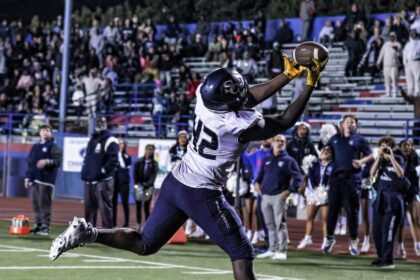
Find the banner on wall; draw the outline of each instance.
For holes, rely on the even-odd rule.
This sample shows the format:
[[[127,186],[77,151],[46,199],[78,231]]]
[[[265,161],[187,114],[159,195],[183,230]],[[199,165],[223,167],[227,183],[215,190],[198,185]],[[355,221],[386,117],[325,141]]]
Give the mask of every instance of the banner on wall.
[[[146,145],[151,144],[155,145],[155,159],[159,165],[159,172],[156,179],[155,184],[155,189],[160,189],[161,186],[164,179],[171,169],[169,152],[170,148],[177,142],[173,139],[172,140],[166,139],[140,139],[139,142],[138,156],[143,158]]]
[[[89,141],[88,137],[64,137],[63,154],[63,172],[81,172],[83,162],[86,152],[87,145]]]

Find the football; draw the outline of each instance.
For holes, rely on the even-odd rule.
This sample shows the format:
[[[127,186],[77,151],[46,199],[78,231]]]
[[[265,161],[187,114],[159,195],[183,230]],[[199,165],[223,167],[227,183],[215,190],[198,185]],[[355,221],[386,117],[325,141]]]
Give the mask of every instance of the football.
[[[300,44],[294,49],[293,54],[293,58],[299,65],[307,67],[313,67],[313,58],[318,59],[323,67],[324,67],[329,57],[329,52],[327,48],[321,44],[313,41],[308,41]]]

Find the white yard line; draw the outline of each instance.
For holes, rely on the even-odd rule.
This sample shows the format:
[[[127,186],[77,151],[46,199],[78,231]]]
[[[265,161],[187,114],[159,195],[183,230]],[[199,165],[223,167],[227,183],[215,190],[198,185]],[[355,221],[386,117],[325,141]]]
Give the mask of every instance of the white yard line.
[[[150,265],[152,266],[114,266],[115,269],[143,269],[147,268],[156,269],[162,268],[163,269],[174,268],[192,270],[199,270],[196,272],[181,272],[184,274],[201,274],[205,275],[212,274],[218,275],[225,274],[232,274],[232,270],[224,270],[200,267],[180,265],[165,263],[119,258],[95,255],[74,253],[65,252],[61,257],[81,257],[97,259],[100,262],[106,261],[115,262],[129,262]],[[27,266],[0,266],[0,270],[14,270],[25,269],[29,270],[34,269],[87,269],[92,268],[96,269],[109,268],[113,266],[33,266],[35,267]],[[12,252],[36,252],[49,253],[49,250],[29,248],[25,247],[13,246],[0,244],[0,250],[15,250]],[[303,280],[298,278],[286,278],[277,276],[261,274],[257,274],[258,277],[265,280]],[[82,260],[85,261],[93,262],[96,260]]]

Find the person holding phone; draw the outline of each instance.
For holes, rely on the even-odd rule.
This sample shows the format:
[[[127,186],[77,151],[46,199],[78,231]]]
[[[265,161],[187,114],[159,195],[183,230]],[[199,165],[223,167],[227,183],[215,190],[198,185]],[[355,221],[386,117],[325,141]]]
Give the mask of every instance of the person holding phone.
[[[377,197],[373,204],[373,233],[377,254],[377,258],[372,262],[372,266],[374,266],[385,269],[394,269],[393,256],[393,250],[396,233],[400,225],[404,220],[404,193],[406,188],[406,184],[404,178],[404,170],[405,166],[404,159],[400,156],[394,154],[393,149],[395,145],[394,139],[388,136],[380,139],[379,143],[378,156],[375,160],[370,171],[370,175],[375,178],[373,186],[377,192]]]

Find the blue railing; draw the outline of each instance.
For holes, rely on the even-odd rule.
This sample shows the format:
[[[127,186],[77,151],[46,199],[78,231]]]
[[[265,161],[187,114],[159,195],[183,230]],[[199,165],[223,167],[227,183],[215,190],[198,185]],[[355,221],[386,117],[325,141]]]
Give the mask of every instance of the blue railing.
[[[187,130],[190,134],[192,130],[193,115],[181,115],[179,116],[160,113],[156,114],[146,113],[129,112],[125,114],[122,113],[105,115],[109,121],[109,128],[116,134],[126,137],[153,137],[162,138],[175,135],[182,130]],[[15,136],[37,135],[39,126],[45,123],[58,124],[58,119],[38,114],[5,113],[0,115],[0,134],[5,135],[17,135]],[[402,118],[395,118],[391,119],[385,118],[378,118],[372,119],[364,118],[360,118],[361,128],[369,128],[381,130],[397,130],[401,129],[401,133],[393,133],[392,136],[402,138],[408,138],[420,141],[420,118],[412,118],[408,119]],[[401,123],[401,126],[373,125],[367,125],[362,123],[365,121],[397,121]],[[77,118],[66,119],[66,124],[77,126],[86,127],[88,118],[84,118],[83,124]],[[338,119],[325,118],[317,119],[305,119],[310,122],[316,120],[318,124],[336,122]],[[370,135],[365,135],[369,138],[379,138],[385,135],[377,133]],[[320,128],[320,126],[313,126],[314,130]],[[290,134],[289,130],[286,134]]]

